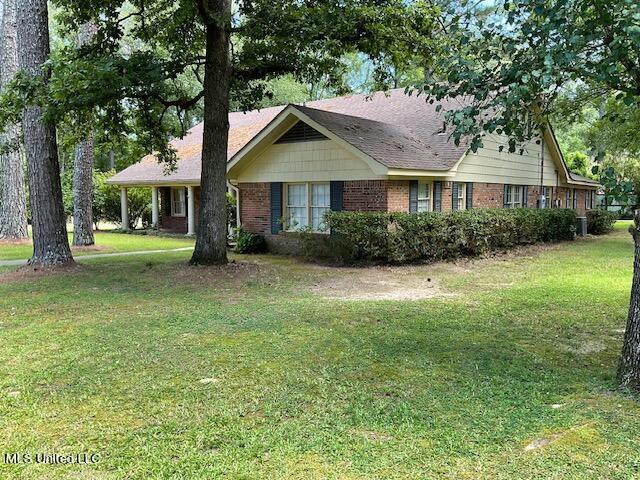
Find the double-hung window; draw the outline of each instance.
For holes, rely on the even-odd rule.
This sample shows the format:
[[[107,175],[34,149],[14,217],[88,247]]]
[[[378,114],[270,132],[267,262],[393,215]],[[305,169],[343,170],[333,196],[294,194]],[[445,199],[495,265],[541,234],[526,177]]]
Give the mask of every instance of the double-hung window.
[[[287,213],[287,226],[289,230],[300,230],[308,228],[308,204],[307,183],[292,183],[287,185],[287,201],[286,205]]]
[[[313,231],[322,231],[326,230],[326,226],[324,222],[324,216],[326,212],[330,210],[330,185],[327,183],[310,183],[311,191],[311,217],[312,221],[311,226]]]
[[[523,206],[522,199],[522,190],[523,190],[522,186],[516,185],[509,185],[507,191],[507,199],[505,203],[508,208],[520,208]]]
[[[457,195],[453,196],[452,200],[454,204],[452,205],[453,209],[462,210],[466,210],[466,183],[457,183]]]
[[[543,208],[552,208],[551,189],[550,187],[543,187],[543,195],[545,199],[545,207]]]
[[[290,183],[286,185],[286,210],[285,214],[287,230],[292,231],[296,231],[309,229],[313,231],[326,231],[326,226],[324,223],[324,215],[330,208],[330,187],[329,183]]]
[[[171,215],[177,217],[182,217],[186,215],[185,187],[180,187],[178,188],[171,188]]]
[[[586,190],[585,193],[585,209],[590,209],[592,200],[591,201],[592,195],[592,191],[590,190]]]
[[[567,189],[566,191],[566,195],[565,208],[569,209],[572,208],[571,189]]]
[[[432,207],[431,201],[432,197],[431,192],[432,183],[420,182],[418,183],[417,212],[426,212],[431,211]]]

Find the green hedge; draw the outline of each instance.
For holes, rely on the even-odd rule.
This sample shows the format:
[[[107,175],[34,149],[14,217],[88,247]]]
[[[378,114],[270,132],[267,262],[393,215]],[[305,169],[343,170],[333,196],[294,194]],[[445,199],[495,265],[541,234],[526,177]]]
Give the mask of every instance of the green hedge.
[[[594,210],[588,210],[586,214],[587,220],[587,231],[589,234],[598,235],[604,234],[612,231],[614,224],[619,216],[615,213],[600,209],[596,209]]]
[[[518,245],[574,239],[576,228],[576,213],[571,209],[476,209],[441,213],[411,213],[327,212],[325,219],[332,232],[333,251],[345,261],[366,260],[399,263],[442,260],[465,256],[475,256],[508,249]]]

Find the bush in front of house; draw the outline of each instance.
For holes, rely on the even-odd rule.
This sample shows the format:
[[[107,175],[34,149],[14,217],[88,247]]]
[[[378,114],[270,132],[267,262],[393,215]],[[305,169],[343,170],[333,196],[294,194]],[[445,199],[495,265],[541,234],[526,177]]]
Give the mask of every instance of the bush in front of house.
[[[576,228],[576,213],[569,209],[476,209],[466,211],[411,213],[387,212],[327,212],[325,219],[332,232],[331,238],[337,247],[333,250],[345,261],[363,260],[394,263],[404,263],[420,261],[434,261],[462,257],[472,257],[508,249],[520,245],[574,239]]]
[[[601,209],[588,210],[586,214],[587,220],[587,233],[595,235],[599,235],[611,232],[614,224],[618,218],[618,214]]]
[[[250,254],[263,253],[267,251],[267,246],[265,238],[262,235],[244,231],[245,230],[240,229],[237,234],[235,252],[243,254]]]

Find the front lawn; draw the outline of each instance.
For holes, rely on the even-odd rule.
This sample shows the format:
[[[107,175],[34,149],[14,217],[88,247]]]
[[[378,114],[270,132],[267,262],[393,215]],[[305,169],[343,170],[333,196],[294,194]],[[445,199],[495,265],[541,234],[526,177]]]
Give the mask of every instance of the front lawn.
[[[93,260],[62,274],[0,274],[0,443],[2,452],[100,453],[100,462],[88,465],[0,464],[0,478],[106,478],[352,479],[481,478],[631,478],[640,475],[640,404],[637,398],[616,389],[614,375],[626,318],[634,248],[623,224],[612,234],[549,247],[535,247],[493,259],[403,268],[340,269],[306,264],[284,257],[238,257],[226,268],[187,267],[189,252]]]
[[[181,248],[194,245],[194,240],[183,236],[152,236],[136,234],[113,233],[101,231],[94,233],[95,245],[88,247],[72,247],[73,255],[78,256],[90,254],[110,253]],[[30,242],[8,244],[0,242],[0,261],[5,260],[12,260],[27,259],[31,257],[32,253],[32,246]],[[72,233],[69,233],[69,241],[71,244],[72,238]]]

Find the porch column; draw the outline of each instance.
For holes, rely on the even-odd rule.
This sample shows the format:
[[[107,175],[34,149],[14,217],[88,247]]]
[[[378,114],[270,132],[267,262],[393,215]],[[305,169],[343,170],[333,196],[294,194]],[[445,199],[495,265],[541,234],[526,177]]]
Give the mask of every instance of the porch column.
[[[128,206],[127,189],[126,187],[121,187],[120,193],[121,205],[121,226],[122,230],[129,230]]]
[[[193,185],[187,188],[188,214],[188,228],[187,235],[195,235],[195,210],[194,189]]]
[[[159,220],[158,199],[158,187],[152,187],[152,228],[158,228],[159,224]]]

